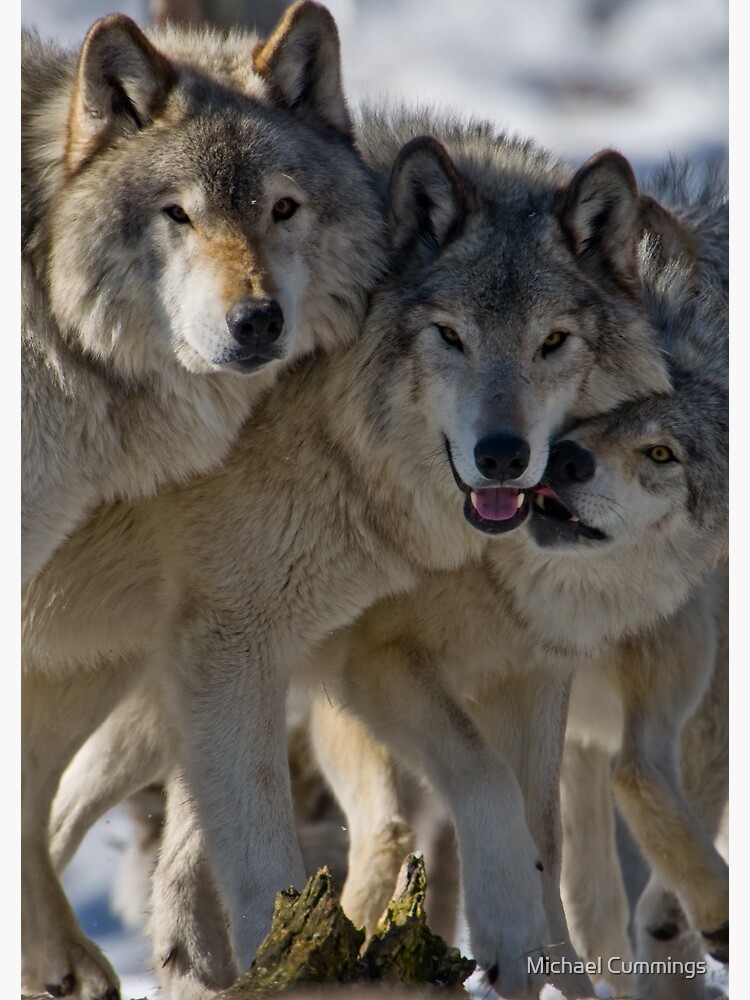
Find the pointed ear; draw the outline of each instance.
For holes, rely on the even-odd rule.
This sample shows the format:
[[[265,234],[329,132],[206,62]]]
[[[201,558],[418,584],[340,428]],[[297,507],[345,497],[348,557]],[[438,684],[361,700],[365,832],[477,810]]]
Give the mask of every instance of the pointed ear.
[[[422,136],[412,140],[403,147],[397,156],[391,175],[389,193],[389,217],[392,247],[397,254],[412,246],[433,256],[461,233],[467,216],[475,207],[475,200],[469,185],[460,175],[445,148],[434,137]]]
[[[267,81],[273,93],[282,105],[291,109],[308,112],[349,139],[353,138],[353,128],[344,97],[341,75],[339,35],[334,19],[326,8],[310,0],[300,0],[290,6],[266,42],[258,45],[253,54],[254,70]]]
[[[659,247],[659,259],[663,265],[670,260],[681,259],[698,269],[698,252],[693,238],[688,230],[674,214],[649,195],[641,194],[639,200],[641,230],[656,237]]]
[[[637,251],[641,233],[638,191],[634,174],[628,160],[614,150],[603,150],[592,157],[577,171],[569,185],[558,193],[554,209],[573,253],[582,268],[598,279],[607,278],[614,281],[632,295],[639,296],[641,289],[638,267]]]
[[[112,14],[95,22],[87,34],[79,57],[69,121],[66,163],[70,171],[76,171],[113,136],[131,134],[151,124],[160,112],[176,79],[176,72],[168,60],[156,50],[134,22],[124,14]]]

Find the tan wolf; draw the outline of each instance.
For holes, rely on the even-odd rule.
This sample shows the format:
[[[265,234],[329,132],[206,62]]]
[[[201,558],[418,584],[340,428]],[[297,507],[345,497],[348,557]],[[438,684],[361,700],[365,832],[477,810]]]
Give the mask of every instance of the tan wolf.
[[[670,387],[642,296],[637,253],[641,222],[637,187],[628,161],[610,150],[595,156],[576,172],[539,154],[531,145],[445,127],[451,155],[433,138],[413,139],[396,158],[390,186],[391,273],[374,295],[362,338],[329,359],[302,364],[271,393],[250,420],[221,471],[143,502],[106,507],[71,539],[25,593],[24,765],[27,775],[24,870],[30,970],[53,984],[72,974],[81,997],[97,996],[104,982],[101,964],[73,965],[81,937],[54,874],[45,837],[52,797],[65,765],[148,658],[161,693],[165,731],[171,719],[176,740],[174,781],[191,792],[172,797],[166,826],[196,803],[196,827],[179,826],[182,848],[162,851],[160,879],[176,890],[158,892],[157,904],[179,898],[186,839],[205,835],[208,855],[228,917],[236,962],[246,967],[267,928],[277,889],[304,878],[293,828],[286,753],[284,704],[288,678],[324,637],[349,624],[378,599],[411,589],[429,573],[465,566],[530,514],[528,494],[547,465],[549,445],[565,420],[609,408],[615,401]],[[495,866],[473,913],[491,918],[471,928],[479,963],[520,995],[529,982],[521,952],[550,941],[535,848],[527,835],[518,872]],[[172,956],[164,974],[192,978],[194,937],[163,940],[156,932],[157,954]],[[54,754],[45,753],[48,719],[65,715]],[[519,890],[515,903],[494,911],[490,903],[506,897],[505,878]],[[180,917],[157,925],[177,933]]]
[[[39,571],[59,545],[100,502],[152,496],[159,487],[219,467],[254,402],[289,361],[321,347],[329,350],[351,340],[359,329],[370,290],[384,263],[384,214],[372,180],[354,147],[352,127],[341,87],[338,34],[329,12],[318,4],[304,0],[292,6],[264,47],[253,33],[171,28],[143,33],[129,18],[115,13],[93,24],[79,53],[64,50],[24,32],[22,52],[22,372],[23,376],[22,551],[24,581]]]

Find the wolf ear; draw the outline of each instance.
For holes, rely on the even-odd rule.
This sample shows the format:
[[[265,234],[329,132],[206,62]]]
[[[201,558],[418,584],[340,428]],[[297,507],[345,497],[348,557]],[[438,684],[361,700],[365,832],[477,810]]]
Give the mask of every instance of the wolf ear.
[[[567,187],[558,193],[555,209],[564,233],[574,255],[583,269],[592,272],[597,278],[606,277],[612,279],[632,295],[640,296],[641,284],[638,271],[637,249],[641,234],[639,197],[634,173],[627,159],[613,150],[603,150],[592,157],[578,170]]]
[[[698,254],[695,242],[688,230],[673,213],[649,195],[641,194],[639,198],[641,225],[643,232],[651,234],[658,239],[660,260],[664,265],[669,260],[681,259],[697,268],[698,264]]]
[[[269,84],[273,93],[283,105],[293,110],[307,111],[350,139],[353,137],[353,128],[344,97],[341,75],[339,37],[335,21],[327,8],[310,0],[299,0],[290,6],[268,39],[257,46],[253,54],[253,67]]]
[[[435,254],[461,233],[467,215],[474,209],[474,197],[468,185],[461,177],[445,148],[432,136],[422,136],[409,141],[399,152],[392,171],[389,190],[389,217],[392,247],[397,254],[412,245]]]
[[[168,60],[156,50],[134,22],[124,14],[111,14],[95,22],[88,32],[79,57],[69,121],[66,162],[70,171],[76,171],[113,135],[129,135],[150,124],[159,113],[176,79],[176,73]]]

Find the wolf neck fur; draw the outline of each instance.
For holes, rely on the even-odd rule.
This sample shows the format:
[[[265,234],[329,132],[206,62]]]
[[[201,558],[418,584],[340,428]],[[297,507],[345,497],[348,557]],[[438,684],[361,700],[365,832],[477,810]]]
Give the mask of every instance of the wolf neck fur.
[[[681,534],[678,539],[649,537],[639,545],[618,548],[604,554],[557,552],[540,549],[523,536],[509,537],[490,558],[489,570],[495,582],[511,599],[519,618],[528,630],[532,642],[566,648],[572,653],[585,656],[595,655],[606,645],[647,630],[671,615],[686,601],[701,578],[706,559],[695,558],[695,545],[685,546]]]

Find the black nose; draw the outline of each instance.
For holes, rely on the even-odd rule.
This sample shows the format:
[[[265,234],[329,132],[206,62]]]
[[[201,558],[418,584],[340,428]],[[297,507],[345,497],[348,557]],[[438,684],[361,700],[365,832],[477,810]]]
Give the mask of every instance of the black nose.
[[[499,434],[481,439],[475,447],[474,452],[476,466],[485,478],[501,481],[513,480],[521,476],[528,466],[530,450],[526,441],[516,436],[505,434]]]
[[[237,342],[243,346],[263,346],[275,342],[283,331],[284,320],[281,308],[275,300],[269,299],[246,299],[235,302],[229,309],[226,315],[228,329]]]
[[[551,448],[545,477],[553,484],[557,483],[586,482],[594,476],[596,466],[594,455],[586,449],[572,441],[560,441]]]

